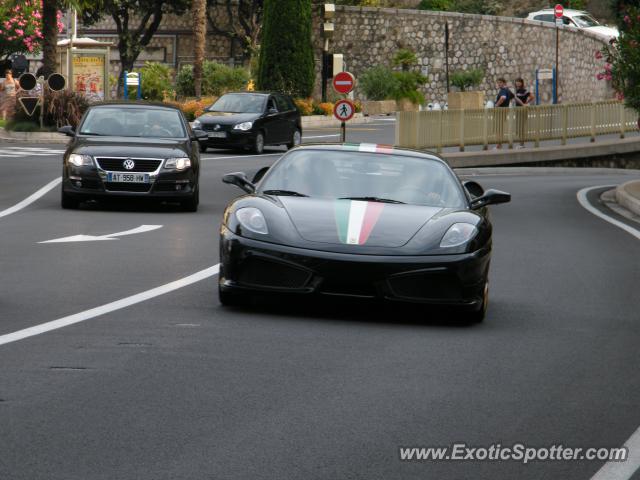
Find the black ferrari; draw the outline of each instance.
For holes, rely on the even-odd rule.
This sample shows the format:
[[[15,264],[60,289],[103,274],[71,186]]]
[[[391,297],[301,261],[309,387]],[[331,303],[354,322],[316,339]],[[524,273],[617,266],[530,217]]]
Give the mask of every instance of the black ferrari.
[[[302,146],[288,152],[270,168],[261,170],[251,182],[243,172],[224,175],[223,181],[241,187],[247,194],[232,201],[226,208],[221,226],[219,292],[220,302],[225,305],[242,305],[254,293],[284,293],[302,295],[330,295],[456,306],[464,309],[471,318],[480,321],[484,318],[488,302],[488,277],[493,233],[486,206],[510,201],[510,194],[495,190],[484,191],[478,183],[471,181],[462,182],[443,159],[431,154],[370,144],[326,144]]]

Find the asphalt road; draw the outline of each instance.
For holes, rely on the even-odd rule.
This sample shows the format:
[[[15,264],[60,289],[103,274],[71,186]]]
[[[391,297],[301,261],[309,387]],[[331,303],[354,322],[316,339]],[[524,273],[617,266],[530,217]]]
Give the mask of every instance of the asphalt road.
[[[71,325],[0,346],[0,480],[181,479],[590,479],[605,462],[400,462],[398,446],[444,446],[461,441],[474,446],[522,443],[537,447],[558,444],[579,447],[621,446],[640,425],[640,299],[640,240],[586,211],[576,200],[576,192],[584,187],[615,184],[630,178],[631,174],[578,171],[537,174],[515,170],[477,177],[482,184],[512,192],[513,203],[493,207],[494,245],[488,318],[480,325],[461,324],[442,312],[339,302],[284,305],[280,302],[259,303],[248,309],[225,309],[218,304],[214,276],[142,302]],[[0,268],[0,340],[3,335],[76,314],[180,279],[217,264],[217,231],[224,205],[240,191],[219,181],[223,173],[241,170],[251,174],[278,158],[279,149],[261,157],[210,151],[205,157],[201,180],[201,209],[195,214],[140,203],[92,205],[77,211],[61,211],[57,187],[27,207],[7,216],[2,213],[60,175],[60,154],[9,156],[9,147],[0,144]],[[142,225],[163,225],[154,231],[103,241],[43,244],[39,242],[75,235],[108,235]],[[389,123],[351,131],[349,141],[393,142]],[[321,129],[304,132],[315,141],[334,140],[332,131]]]

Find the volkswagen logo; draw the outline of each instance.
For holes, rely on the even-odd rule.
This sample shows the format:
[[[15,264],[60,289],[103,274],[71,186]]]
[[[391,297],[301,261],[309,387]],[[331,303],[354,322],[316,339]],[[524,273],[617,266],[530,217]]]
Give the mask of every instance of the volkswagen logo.
[[[135,162],[131,159],[127,159],[123,162],[123,166],[126,170],[130,170],[134,169],[135,165]]]
[[[217,124],[214,127],[214,131],[219,131],[221,127],[219,126],[221,125]]]

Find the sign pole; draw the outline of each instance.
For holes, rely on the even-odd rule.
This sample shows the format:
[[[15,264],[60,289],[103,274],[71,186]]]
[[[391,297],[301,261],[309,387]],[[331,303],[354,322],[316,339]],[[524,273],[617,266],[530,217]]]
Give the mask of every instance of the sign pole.
[[[556,104],[558,101],[557,97],[558,89],[558,76],[559,54],[559,37],[560,27],[563,23],[563,19],[564,9],[561,4],[557,4],[554,8],[554,12],[556,27],[556,38],[555,61],[554,91],[553,103]]]
[[[345,143],[346,141],[346,122],[342,121],[341,124],[341,143]]]

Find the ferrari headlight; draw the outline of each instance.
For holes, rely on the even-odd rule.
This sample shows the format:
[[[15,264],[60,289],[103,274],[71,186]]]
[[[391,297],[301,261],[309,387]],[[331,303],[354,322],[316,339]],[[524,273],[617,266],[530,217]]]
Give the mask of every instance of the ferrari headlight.
[[[77,167],[85,166],[89,166],[93,164],[91,156],[86,155],[74,154],[70,154],[68,158],[68,163]]]
[[[192,123],[192,128],[195,129],[201,129],[202,125],[200,121],[198,120],[194,120]]]
[[[164,168],[169,169],[173,169],[181,171],[191,166],[191,162],[189,158],[183,157],[178,158],[168,158],[165,163]]]
[[[454,223],[447,231],[444,235],[440,243],[440,247],[446,248],[449,247],[456,247],[464,244],[470,241],[478,232],[477,228],[473,225],[468,223]]]
[[[248,131],[249,130],[252,128],[253,124],[252,122],[244,122],[239,124],[238,124],[233,127],[234,130]]]
[[[260,234],[268,234],[268,230],[265,218],[259,209],[252,207],[245,207],[237,210],[235,214],[237,219],[243,227],[252,232]]]

